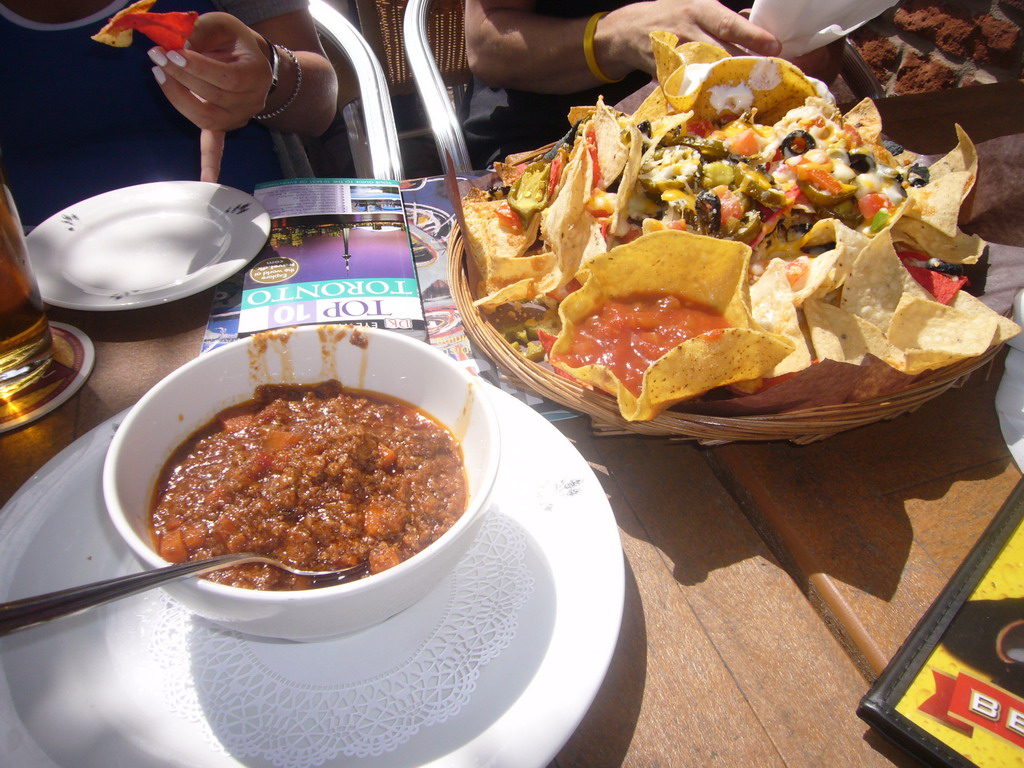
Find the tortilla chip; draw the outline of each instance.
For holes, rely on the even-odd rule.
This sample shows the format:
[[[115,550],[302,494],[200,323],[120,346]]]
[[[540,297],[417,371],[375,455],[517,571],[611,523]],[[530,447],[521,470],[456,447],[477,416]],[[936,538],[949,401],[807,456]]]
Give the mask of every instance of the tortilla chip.
[[[599,97],[593,120],[598,167],[601,179],[595,179],[595,184],[599,189],[606,190],[618,179],[622,172],[630,153],[630,149],[622,139],[623,130],[619,122],[617,111],[605,105],[603,98]]]
[[[868,143],[877,143],[881,140],[882,128],[882,121],[881,116],[873,100],[865,98],[844,115],[844,122],[855,128],[863,140]]]
[[[786,60],[774,58],[741,56],[728,58],[708,64],[692,64],[673,73],[663,85],[667,100],[677,112],[692,110],[697,118],[717,122],[728,116],[737,116],[755,109],[754,118],[763,124],[773,124],[779,120],[791,109],[804,103],[807,98],[821,95],[814,84],[796,67]]]
[[[859,365],[867,355],[871,355],[887,362],[901,359],[886,338],[884,332],[874,325],[859,317],[829,303],[813,299],[806,302],[803,307],[816,359],[821,360],[829,359]]]
[[[912,216],[908,215],[901,218],[892,226],[891,238],[904,249],[916,251],[952,264],[976,264],[983,254],[986,246],[985,240],[976,235],[969,235],[958,230],[955,236],[951,237],[937,228]]]
[[[931,300],[924,288],[920,286],[906,270],[895,251],[889,233],[882,233],[871,240],[857,258],[843,288],[840,307],[845,310],[871,323],[884,332],[888,331],[892,318],[903,296],[908,294],[910,298],[923,298]]]
[[[553,201],[541,214],[541,230],[545,241],[555,255],[557,275],[556,286],[560,287],[569,283],[585,260],[607,250],[601,230],[601,225],[586,209],[593,186],[593,162],[583,140],[578,139],[563,173],[563,181]]]
[[[669,106],[664,93],[661,88],[654,88],[632,115],[631,118],[634,123],[639,123],[645,120],[655,119],[664,115],[669,112]]]
[[[759,278],[750,288],[752,315],[760,327],[767,331],[790,339],[794,345],[794,350],[766,375],[773,377],[804,369],[811,364],[812,356],[808,341],[801,326],[800,319],[786,271],[786,263],[781,259],[773,259]]]
[[[820,298],[842,286],[857,257],[868,243],[868,237],[846,226],[835,219],[825,219],[817,221],[800,243],[801,251],[831,243],[835,244],[831,249],[811,258],[808,274],[793,292],[793,299],[796,306],[801,306],[808,298]]]
[[[609,224],[609,234],[621,237],[629,229],[629,207],[630,195],[628,191],[634,189],[639,172],[643,146],[641,135],[635,124],[630,123],[627,130],[629,138],[628,147],[628,155],[620,178],[619,189],[624,191],[616,194],[616,206]]]
[[[946,306],[930,298],[903,296],[894,312],[888,333],[889,342],[904,352],[905,360],[902,370],[910,374],[917,374],[926,370],[943,367],[959,360],[977,356],[985,352],[992,344],[998,325],[995,312],[970,315],[952,306]]]
[[[1012,320],[997,313],[979,299],[965,291],[959,291],[949,306],[962,313],[968,318],[968,322],[973,322],[978,316],[994,317],[996,324],[996,331],[992,341],[993,345],[1000,344],[1019,334],[1021,330],[1020,326]]]
[[[621,415],[628,420],[647,420],[680,401],[695,397],[715,387],[764,376],[793,351],[794,345],[789,339],[761,330],[751,315],[745,286],[750,250],[741,244],[666,229],[644,236],[587,262],[583,286],[563,300],[558,309],[563,328],[551,350],[550,361],[578,380],[616,395]],[[669,294],[701,305],[721,314],[730,327],[688,338],[652,363],[644,374],[639,396],[634,395],[609,367],[599,362],[576,367],[558,361],[572,349],[574,328],[608,300],[652,293]]]
[[[907,217],[917,219],[937,229],[948,237],[955,238],[959,232],[958,221],[962,207],[977,179],[978,163],[976,148],[960,127],[956,126],[958,145],[950,152],[929,167],[930,182],[922,187],[911,187],[908,191],[908,200],[905,206]]]
[[[679,45],[677,36],[673,33],[665,31],[654,31],[649,34],[656,65],[656,78],[659,83],[664,83],[681,67],[697,63],[712,63],[728,57],[728,53],[718,45],[701,42],[687,42]]]
[[[501,273],[505,280],[505,284],[473,302],[474,306],[486,309],[491,309],[513,301],[526,301],[542,295],[555,288],[555,275],[552,269],[555,259],[551,252],[547,251],[542,253],[528,256],[523,256],[504,262]],[[517,274],[523,276],[516,279]],[[495,284],[502,282],[495,280]]]
[[[101,30],[90,38],[96,41],[114,47],[129,47],[133,39],[133,29],[121,27],[120,22],[130,14],[148,12],[155,4],[156,0],[136,0],[138,1],[124,8],[111,17]]]
[[[532,276],[540,277],[542,273],[535,272],[539,267],[550,268],[550,264],[521,258],[537,239],[539,217],[534,217],[529,226],[517,232],[503,225],[495,210],[505,201],[483,199],[478,195],[469,195],[462,203],[466,225],[465,235],[470,253],[477,264],[484,284],[477,287],[477,294],[487,295]]]

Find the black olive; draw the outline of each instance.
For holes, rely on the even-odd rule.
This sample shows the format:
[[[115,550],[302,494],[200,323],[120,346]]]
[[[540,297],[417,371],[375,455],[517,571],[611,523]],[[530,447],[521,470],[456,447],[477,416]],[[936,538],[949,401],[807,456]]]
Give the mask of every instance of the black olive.
[[[927,185],[930,180],[930,171],[926,166],[914,164],[908,171],[908,183],[914,187],[921,187]]]
[[[849,152],[849,164],[852,170],[858,174],[869,173],[875,170],[876,166],[875,160],[870,153],[859,151],[859,152]]]
[[[935,257],[931,257],[926,263],[926,267],[931,270],[955,277],[963,276],[964,272],[962,265],[949,263]]]
[[[652,126],[649,120],[644,120],[637,124],[637,129],[644,135],[648,138],[652,137],[651,136],[651,130]]]
[[[718,236],[721,231],[722,216],[720,199],[714,192],[707,190],[699,194],[696,198],[694,206],[698,221],[703,231],[707,234],[713,236]]]
[[[804,154],[807,151],[816,147],[816,140],[807,132],[799,129],[793,131],[784,138],[781,143],[781,148],[785,157],[791,157]]]
[[[893,141],[887,139],[883,139],[882,144],[893,156],[897,156],[901,154],[905,151],[903,146]]]

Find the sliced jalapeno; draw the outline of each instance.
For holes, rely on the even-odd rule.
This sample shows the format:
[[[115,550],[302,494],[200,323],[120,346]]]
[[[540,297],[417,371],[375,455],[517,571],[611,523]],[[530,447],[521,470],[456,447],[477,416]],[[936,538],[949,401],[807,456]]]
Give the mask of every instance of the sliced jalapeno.
[[[785,194],[780,190],[772,186],[771,181],[767,174],[741,163],[738,167],[739,186],[738,191],[745,196],[766,207],[778,209],[785,206],[787,202]]]
[[[762,220],[760,214],[756,211],[752,210],[746,212],[743,217],[739,221],[737,226],[729,235],[730,238],[748,244],[760,233],[762,226]]]
[[[728,156],[729,152],[724,142],[718,139],[706,138],[687,134],[683,128],[677,127],[662,138],[661,144],[666,146],[683,145],[696,149],[704,157],[710,159],[722,159]]]
[[[826,192],[803,180],[799,180],[797,183],[800,189],[813,204],[820,208],[832,208],[849,199],[856,193],[857,186],[852,184],[845,184],[837,182],[840,188],[837,192]]]

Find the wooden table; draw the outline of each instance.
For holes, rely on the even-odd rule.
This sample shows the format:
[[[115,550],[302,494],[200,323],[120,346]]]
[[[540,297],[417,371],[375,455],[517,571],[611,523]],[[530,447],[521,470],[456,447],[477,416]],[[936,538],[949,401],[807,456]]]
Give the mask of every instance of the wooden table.
[[[911,414],[802,446],[785,443],[730,444],[711,448],[645,437],[594,437],[584,417],[557,423],[591,463],[607,492],[620,527],[627,566],[626,602],[619,644],[603,686],[589,712],[552,765],[561,766],[731,766],[916,765],[866,727],[854,714],[858,702],[1021,477],[1000,435],[992,400],[1002,370],[999,362],[974,374],[964,388],[948,392]],[[160,378],[198,353],[212,296],[207,292],[167,306],[119,313],[86,313],[53,309],[50,315],[86,331],[96,346],[96,368],[82,391],[45,419],[0,437],[0,504],[54,454],[103,420],[131,405]],[[976,141],[1024,130],[1024,84],[1012,83],[881,102],[888,133],[896,140],[932,153],[953,145],[952,120],[960,121]],[[999,104],[998,119],[992,119],[991,104]]]

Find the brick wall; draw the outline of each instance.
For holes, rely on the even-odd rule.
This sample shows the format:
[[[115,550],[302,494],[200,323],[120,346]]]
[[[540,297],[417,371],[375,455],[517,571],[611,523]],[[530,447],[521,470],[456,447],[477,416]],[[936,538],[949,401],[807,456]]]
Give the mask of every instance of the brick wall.
[[[908,94],[1024,78],[1024,35],[1020,32],[1024,19],[1024,0],[904,0],[850,35],[887,94]]]

